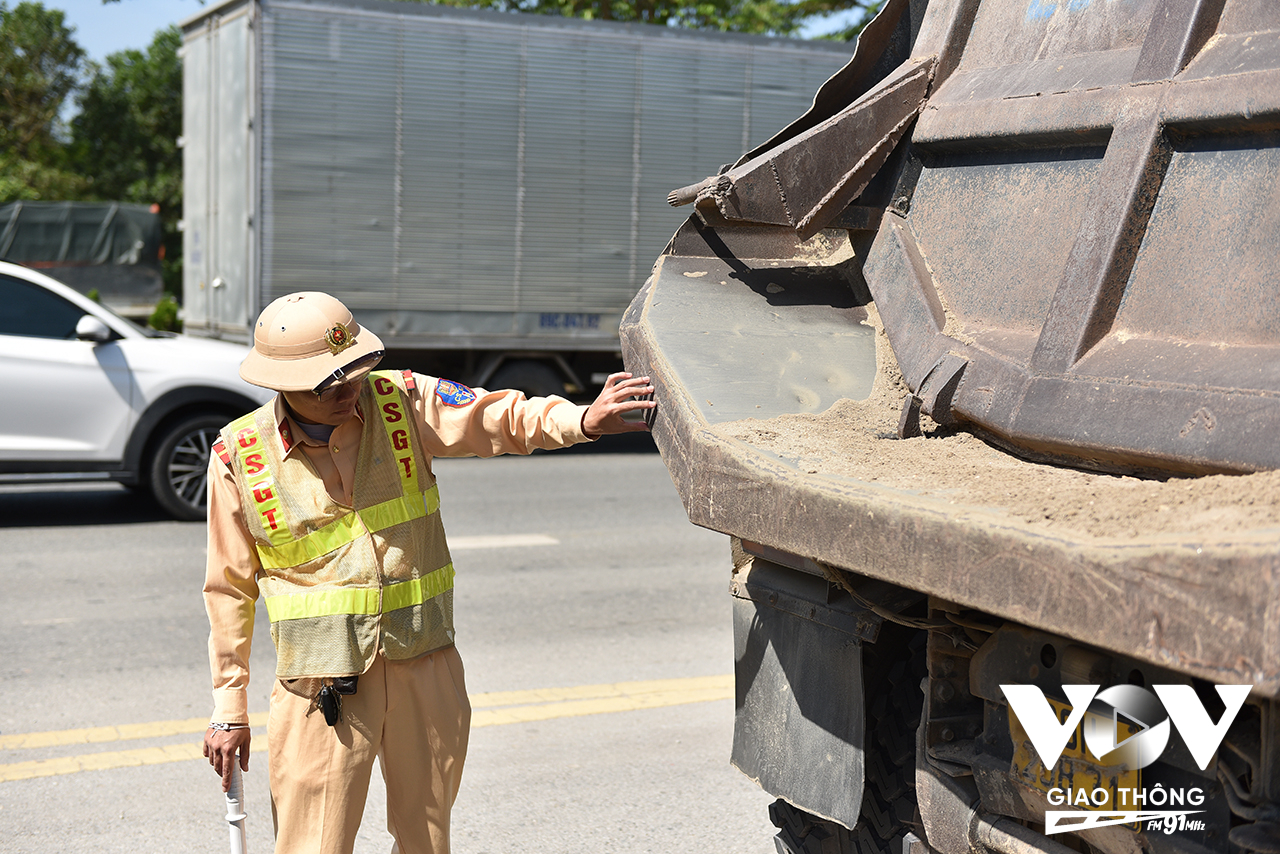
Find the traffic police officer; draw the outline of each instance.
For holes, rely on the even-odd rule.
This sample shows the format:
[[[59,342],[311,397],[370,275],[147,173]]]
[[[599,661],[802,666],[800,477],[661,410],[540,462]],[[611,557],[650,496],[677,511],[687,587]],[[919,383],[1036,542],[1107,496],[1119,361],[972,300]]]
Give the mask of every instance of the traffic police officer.
[[[484,456],[563,447],[601,435],[647,429],[622,414],[653,407],[648,379],[615,373],[589,408],[555,397],[525,399],[518,391],[489,392],[406,371],[376,371],[384,347],[376,335],[360,326],[341,302],[321,292],[303,292],[280,298],[265,308],[256,325],[253,349],[240,368],[245,381],[280,392],[274,401],[226,426],[215,444],[209,467],[209,549],[204,595],[211,626],[209,647],[215,708],[203,750],[227,790],[234,762],[247,770],[250,738],[246,695],[255,603],[262,594],[278,655],[269,713],[269,773],[278,852],[351,852],[363,810],[373,762],[377,756],[386,780],[389,829],[401,854],[447,854],[450,819],[467,747],[470,713],[452,622],[453,570],[439,514],[440,497],[430,468],[433,456]]]

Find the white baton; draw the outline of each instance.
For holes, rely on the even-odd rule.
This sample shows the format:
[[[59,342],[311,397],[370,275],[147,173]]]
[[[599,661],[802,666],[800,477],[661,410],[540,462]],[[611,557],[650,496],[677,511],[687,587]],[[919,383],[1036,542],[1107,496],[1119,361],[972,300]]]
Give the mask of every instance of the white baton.
[[[238,762],[234,756],[229,790],[225,795],[227,811],[226,818],[229,827],[230,839],[230,854],[245,854],[246,850],[245,820],[246,816],[243,805],[243,782],[242,773]]]

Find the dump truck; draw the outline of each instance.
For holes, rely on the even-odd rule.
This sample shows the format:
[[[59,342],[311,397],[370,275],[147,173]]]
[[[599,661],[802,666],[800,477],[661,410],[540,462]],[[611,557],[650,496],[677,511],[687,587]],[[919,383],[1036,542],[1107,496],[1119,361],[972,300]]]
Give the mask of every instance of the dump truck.
[[[726,168],[669,192],[671,204],[693,206],[622,319],[626,367],[653,380],[652,434],[693,523],[729,535],[737,690],[731,763],[777,799],[771,808],[779,854],[1070,854],[1280,852],[1280,263],[1280,5],[1266,0],[887,0],[842,70],[817,91],[811,110]]]
[[[713,170],[805,109],[815,88],[846,62],[846,45],[380,0],[229,0],[211,4],[183,23],[184,327],[188,334],[248,342],[258,312],[275,298],[297,290],[322,290],[341,298],[387,345],[396,364],[474,384],[540,393],[589,392],[621,365],[617,324],[681,216],[663,202],[672,175],[686,182]]]

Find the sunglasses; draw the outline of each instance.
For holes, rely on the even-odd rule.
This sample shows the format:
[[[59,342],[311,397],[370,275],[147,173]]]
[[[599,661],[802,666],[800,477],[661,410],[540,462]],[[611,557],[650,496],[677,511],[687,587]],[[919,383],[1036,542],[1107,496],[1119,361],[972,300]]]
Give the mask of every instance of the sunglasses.
[[[345,366],[336,370],[311,390],[321,402],[333,399],[343,387],[353,381],[346,378],[351,374],[375,366],[384,356],[385,350],[376,350]]]

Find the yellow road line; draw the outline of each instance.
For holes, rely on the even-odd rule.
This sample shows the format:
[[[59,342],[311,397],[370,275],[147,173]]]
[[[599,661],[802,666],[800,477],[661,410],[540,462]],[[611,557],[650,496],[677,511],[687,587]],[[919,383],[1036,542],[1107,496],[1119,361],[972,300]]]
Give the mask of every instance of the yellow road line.
[[[44,760],[37,760],[0,765],[0,782],[4,782],[76,773],[87,771],[160,764],[204,758],[201,743],[182,743],[168,746],[106,752]],[[268,743],[264,734],[250,740],[250,753],[265,752]]]
[[[578,687],[483,693],[472,696],[472,728],[599,714],[631,711],[727,699],[734,697],[733,676],[724,676],[614,683]],[[77,773],[87,771],[203,759],[200,743],[183,744],[94,753],[0,765],[0,782]],[[139,724],[0,736],[0,749],[8,750],[109,742],[204,732],[208,719],[200,718]],[[250,753],[265,753],[267,746],[265,734],[252,738]],[[260,727],[266,724],[266,713],[250,715],[250,726]]]
[[[473,709],[578,700],[631,697],[647,694],[688,691],[718,690],[731,692],[725,696],[732,696],[733,684],[733,675],[719,675],[713,676],[612,683],[572,687],[483,693],[470,696]]]
[[[733,689],[731,684],[727,689],[706,688],[683,691],[670,691],[521,706],[490,710],[481,710],[473,713],[472,726],[477,727],[525,722],[663,707],[733,698]]]
[[[637,698],[644,695],[707,691],[732,691],[733,676],[719,676],[613,683],[571,687],[483,693],[470,696],[473,709],[582,700]],[[78,744],[90,744],[200,733],[208,727],[207,717],[146,723],[7,735],[0,735],[0,750],[30,749]],[[249,725],[256,728],[267,726],[267,713],[250,714]],[[649,706],[641,704],[626,708],[644,708]]]
[[[181,720],[159,721],[150,723],[100,727],[35,733],[26,733],[0,736],[0,750],[25,749],[142,739],[203,732],[208,727],[209,719],[205,717]],[[266,726],[267,713],[257,713],[249,716],[250,725],[256,727]]]
[[[512,535],[491,535],[464,537],[450,537],[448,541],[450,551],[510,548],[553,545],[557,545],[561,542],[556,538],[541,534],[516,534]]]

